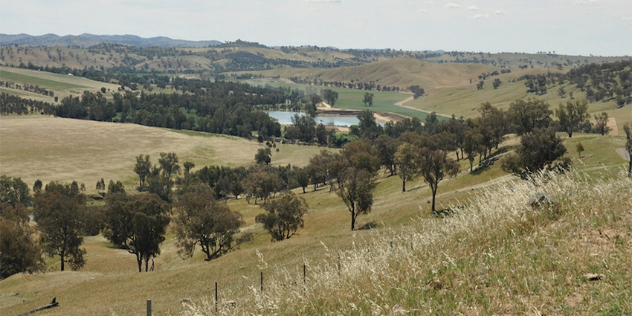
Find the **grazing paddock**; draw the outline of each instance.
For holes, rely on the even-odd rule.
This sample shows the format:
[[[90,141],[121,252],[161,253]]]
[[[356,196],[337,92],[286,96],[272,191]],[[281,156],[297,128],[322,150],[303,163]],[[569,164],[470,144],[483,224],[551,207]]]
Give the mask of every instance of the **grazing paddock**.
[[[94,184],[103,177],[107,183],[110,179],[122,181],[130,189],[135,186],[137,178],[133,170],[136,156],[149,153],[156,164],[160,152],[174,152],[178,154],[180,162],[191,161],[198,167],[211,164],[236,166],[254,163],[254,156],[260,144],[242,138],[202,133],[185,134],[166,129],[130,124],[111,123],[39,116],[12,116],[0,118],[0,174],[21,178],[30,185],[38,178],[45,183],[52,181],[69,182],[75,180],[86,185],[89,192],[94,190]],[[199,137],[194,134],[207,135],[211,137]]]

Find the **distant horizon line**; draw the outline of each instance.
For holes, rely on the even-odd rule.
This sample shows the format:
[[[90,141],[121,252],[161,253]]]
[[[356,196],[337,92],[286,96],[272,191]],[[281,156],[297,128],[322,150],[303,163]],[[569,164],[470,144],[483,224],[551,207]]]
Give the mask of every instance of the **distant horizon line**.
[[[8,34],[0,32],[0,36],[20,36],[41,37],[51,35],[61,38],[68,37],[94,36],[99,37],[122,37],[126,36],[139,38],[144,40],[157,39],[161,38],[170,40],[196,43],[215,42],[221,43],[219,45],[233,43],[240,41],[250,43],[261,45],[272,49],[284,47],[294,47],[298,48],[313,47],[332,49],[341,51],[356,50],[374,50],[381,51],[390,50],[394,51],[423,52],[448,53],[453,52],[479,54],[479,53],[490,54],[527,54],[531,55],[554,54],[568,56],[595,57],[631,57],[628,55],[599,55],[591,54],[587,55],[558,53],[554,50],[546,50],[535,52],[528,52],[506,51],[499,52],[481,51],[455,50],[436,49],[414,50],[398,48],[340,48],[332,45],[322,46],[309,44],[297,45],[267,45],[256,41],[252,41],[237,39],[232,41],[211,39],[201,40],[197,40],[174,38],[167,36],[160,36],[144,37],[133,34],[98,34],[88,33],[59,35],[54,33],[47,33],[39,35],[34,35],[26,33]],[[0,39],[0,45],[8,45],[1,41]],[[50,46],[48,45],[30,45],[33,46]],[[27,44],[17,44],[19,45],[28,46]]]

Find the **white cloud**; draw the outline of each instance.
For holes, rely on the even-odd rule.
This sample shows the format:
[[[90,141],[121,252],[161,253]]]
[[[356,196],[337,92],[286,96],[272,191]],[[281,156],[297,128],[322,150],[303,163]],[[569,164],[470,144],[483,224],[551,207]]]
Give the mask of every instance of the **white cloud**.
[[[479,14],[472,16],[468,17],[468,18],[475,19],[488,19],[490,17],[489,14]]]
[[[416,11],[419,13],[424,13],[428,11],[422,8],[420,8],[420,9]]]
[[[445,5],[445,7],[450,8],[457,8],[461,7],[461,5],[453,3],[447,3],[449,4]]]
[[[478,11],[478,7],[474,5],[467,7],[467,10],[472,11]]]
[[[493,13],[496,15],[505,15],[505,12],[501,10],[497,10]]]
[[[627,21],[631,21],[632,19],[632,17],[623,17],[622,20]]]

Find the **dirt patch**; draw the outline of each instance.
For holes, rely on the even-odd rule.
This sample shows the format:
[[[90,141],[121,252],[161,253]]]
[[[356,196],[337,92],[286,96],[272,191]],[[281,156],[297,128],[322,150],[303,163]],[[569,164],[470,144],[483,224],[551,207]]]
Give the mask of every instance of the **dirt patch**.
[[[613,117],[609,117],[607,125],[610,129],[609,135],[616,136],[618,136],[619,135],[617,126],[616,119]]]

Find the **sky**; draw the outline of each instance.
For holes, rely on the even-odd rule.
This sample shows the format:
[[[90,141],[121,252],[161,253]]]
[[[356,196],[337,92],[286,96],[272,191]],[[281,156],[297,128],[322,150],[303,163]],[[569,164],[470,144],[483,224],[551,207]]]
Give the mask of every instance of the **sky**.
[[[557,54],[611,56],[632,55],[632,0],[445,0],[408,1],[404,0],[150,0],[0,0],[0,33],[40,35],[51,33],[59,35],[78,35],[84,33],[107,35],[131,34],[146,37],[164,36],[176,39],[233,41],[238,39],[260,43],[269,46],[297,46],[304,45],[331,46],[343,49],[352,48],[465,51],[480,52],[518,52],[533,53],[554,50]]]

